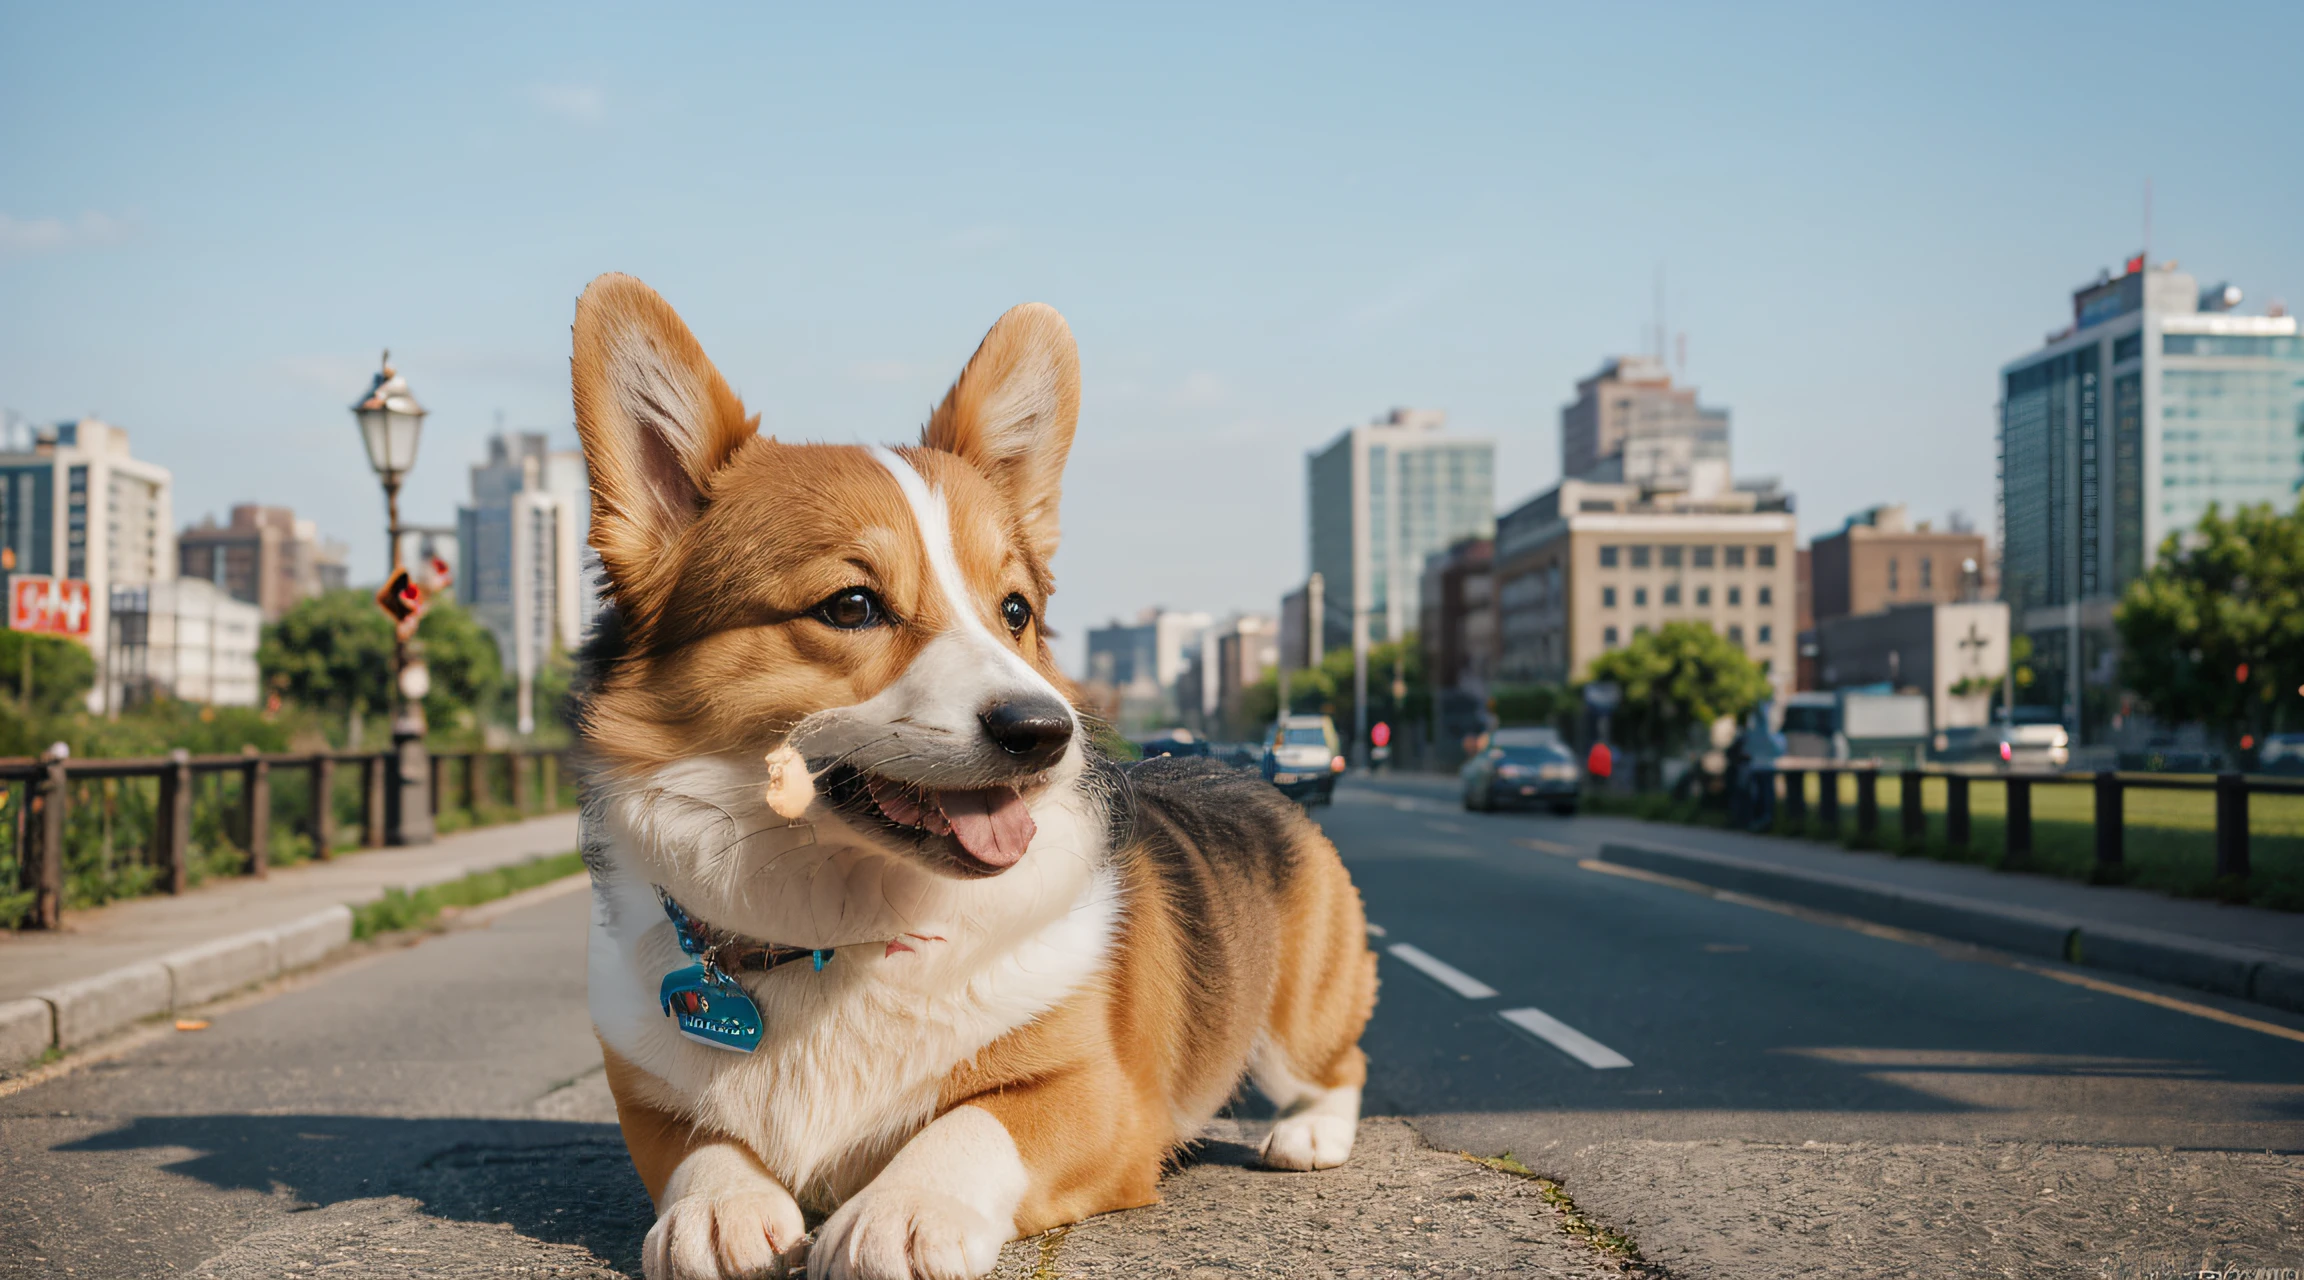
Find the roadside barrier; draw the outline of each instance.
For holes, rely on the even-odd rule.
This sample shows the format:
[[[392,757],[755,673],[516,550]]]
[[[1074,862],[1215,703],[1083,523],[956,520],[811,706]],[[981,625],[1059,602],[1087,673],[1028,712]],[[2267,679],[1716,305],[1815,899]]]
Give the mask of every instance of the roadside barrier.
[[[396,758],[388,752],[257,753],[194,756],[181,749],[163,757],[76,760],[55,758],[0,760],[0,806],[10,814],[19,892],[32,897],[20,927],[59,928],[65,907],[68,864],[83,845],[92,846],[107,871],[122,859],[150,873],[139,879],[144,892],[182,893],[191,887],[197,870],[264,877],[269,869],[280,790],[302,792],[289,806],[315,860],[331,857],[338,843],[338,777],[357,771],[357,797],[352,807],[359,848],[381,847],[385,841],[385,772]],[[435,817],[443,811],[443,782],[454,779],[461,809],[475,825],[500,807],[520,816],[557,809],[567,771],[563,752],[543,750],[437,752],[430,755],[430,804]],[[120,827],[146,826],[143,839],[119,850],[114,819],[126,813]],[[217,829],[196,840],[195,815],[204,785],[209,792],[204,813]],[[91,782],[121,784],[76,805],[73,786]],[[75,822],[76,809],[97,808],[96,820]],[[133,783],[151,781],[154,793],[149,803]],[[292,789],[275,786],[292,778]]]
[[[2254,794],[2304,795],[2304,780],[2226,773],[2206,778],[2112,771],[2069,773],[1982,770],[1931,766],[1893,770],[1898,786],[1900,833],[1910,843],[1929,836],[1929,815],[1921,799],[1924,779],[1943,779],[1946,791],[1942,838],[1956,850],[1971,844],[1971,786],[1978,780],[2000,782],[2005,788],[2003,866],[2021,869],[2033,853],[2033,790],[2037,787],[2092,787],[2095,865],[2110,879],[2124,864],[2124,814],[2126,793],[2132,789],[2213,793],[2215,876],[2239,884],[2250,876],[2249,797]],[[1878,841],[1880,823],[1878,783],[1885,770],[1870,766],[1812,765],[1782,759],[1762,771],[1773,775],[1783,815],[1798,824],[1809,817],[1809,778],[1815,777],[1815,820],[1830,831],[1840,829],[1840,776],[1852,777],[1856,799],[1856,837],[1864,843]]]

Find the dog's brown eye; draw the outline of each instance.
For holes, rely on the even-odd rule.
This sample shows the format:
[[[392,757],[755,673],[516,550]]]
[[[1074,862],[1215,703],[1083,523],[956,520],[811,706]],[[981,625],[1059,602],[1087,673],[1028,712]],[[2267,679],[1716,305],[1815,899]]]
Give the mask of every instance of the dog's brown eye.
[[[1018,593],[1011,593],[1004,600],[1001,605],[1003,618],[1012,634],[1020,635],[1032,620],[1032,608],[1029,602]]]
[[[885,607],[875,593],[865,588],[853,587],[843,589],[818,604],[810,611],[811,615],[830,626],[845,630],[856,630],[871,627],[885,620]]]

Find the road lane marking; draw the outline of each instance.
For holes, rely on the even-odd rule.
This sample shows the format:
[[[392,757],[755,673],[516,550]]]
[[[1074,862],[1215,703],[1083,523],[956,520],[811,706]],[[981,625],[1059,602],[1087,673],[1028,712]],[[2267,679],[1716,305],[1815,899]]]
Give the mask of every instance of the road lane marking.
[[[1543,839],[1529,837],[1517,839],[1517,843],[1536,851],[1559,856],[1581,858],[1587,856],[1587,851],[1573,846]]]
[[[1982,961],[2035,974],[2042,977],[2304,1044],[2304,1031],[2232,1013],[2208,1005],[2134,988],[2091,976],[2039,966],[1988,947],[1821,910],[1793,905],[1641,869],[1586,859],[1577,864],[1584,869],[1625,879],[1642,881],[1780,915],[1890,941],[1928,948],[1953,959]]]
[[[1490,998],[1499,994],[1497,990],[1408,943],[1391,944],[1387,949],[1394,957],[1424,973],[1464,998],[1474,1000]]]
[[[1509,1024],[1542,1040],[1593,1069],[1600,1070],[1626,1068],[1633,1065],[1629,1059],[1537,1008],[1524,1007],[1500,1011],[1498,1016]]]
[[[1380,938],[1387,936],[1387,932],[1384,927],[1373,922],[1364,922],[1365,930],[1369,936]]]
[[[2133,988],[2085,975],[2042,967],[2021,961],[2011,961],[2012,967],[2057,981],[2112,995],[2119,996],[2171,1010],[2297,1042],[2304,1043],[2304,1031],[2258,1020],[2193,1002]]]

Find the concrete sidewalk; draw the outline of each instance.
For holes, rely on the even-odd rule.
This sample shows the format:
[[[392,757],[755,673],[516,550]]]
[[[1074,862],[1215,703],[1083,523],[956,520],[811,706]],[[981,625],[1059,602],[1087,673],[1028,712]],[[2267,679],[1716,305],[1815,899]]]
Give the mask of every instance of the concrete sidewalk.
[[[263,879],[239,877],[214,881],[184,895],[143,897],[67,914],[61,930],[0,934],[0,1071],[37,1057],[51,1045],[70,1048],[150,1016],[199,1003],[318,960],[351,940],[351,907],[371,901],[391,888],[414,889],[577,848],[578,816],[571,811],[450,835],[424,847],[367,851],[276,870]]]
[[[1599,859],[1722,888],[2022,952],[2192,986],[2304,1012],[2304,914],[2168,896],[2130,887],[2093,885],[2046,875],[2004,872],[1977,865],[1854,851],[1811,841],[1601,815],[1547,822],[1533,834]],[[1461,794],[1454,778],[1399,775],[1356,782],[1365,791],[1455,808]]]

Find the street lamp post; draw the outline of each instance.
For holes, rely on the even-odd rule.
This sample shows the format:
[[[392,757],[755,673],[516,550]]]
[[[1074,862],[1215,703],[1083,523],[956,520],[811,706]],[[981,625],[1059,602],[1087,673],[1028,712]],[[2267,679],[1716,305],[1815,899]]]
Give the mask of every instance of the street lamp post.
[[[392,705],[393,768],[387,771],[385,793],[385,834],[388,845],[429,844],[434,834],[429,792],[430,775],[422,697],[428,690],[428,676],[420,645],[404,627],[394,625]],[[413,398],[403,377],[390,365],[388,349],[367,393],[352,407],[372,466],[382,485],[386,500],[389,559],[387,585],[402,579],[398,492],[404,476],[412,468],[426,410]]]

